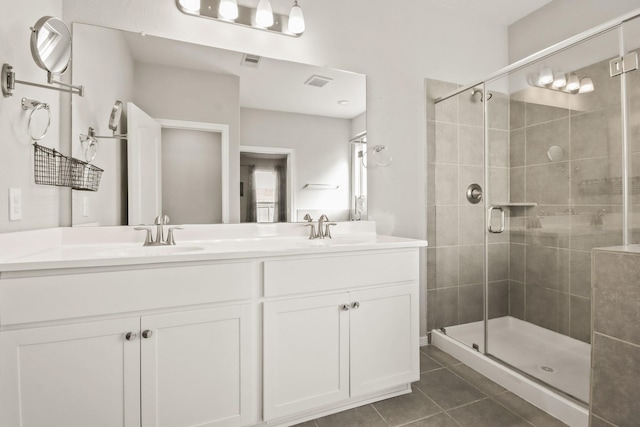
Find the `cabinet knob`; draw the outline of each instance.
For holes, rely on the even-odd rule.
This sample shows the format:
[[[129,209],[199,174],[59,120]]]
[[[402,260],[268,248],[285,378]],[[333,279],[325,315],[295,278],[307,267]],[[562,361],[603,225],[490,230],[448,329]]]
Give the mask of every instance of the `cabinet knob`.
[[[350,309],[350,305],[348,304],[343,304],[341,307],[342,310],[345,311],[349,311]]]
[[[360,303],[358,302],[353,302],[352,304],[352,308],[354,309],[358,309],[360,307]]]
[[[127,332],[125,335],[125,339],[128,341],[132,341],[136,339],[137,335],[135,332]]]
[[[144,330],[142,333],[142,337],[146,339],[151,338],[153,334],[153,331],[149,330]]]

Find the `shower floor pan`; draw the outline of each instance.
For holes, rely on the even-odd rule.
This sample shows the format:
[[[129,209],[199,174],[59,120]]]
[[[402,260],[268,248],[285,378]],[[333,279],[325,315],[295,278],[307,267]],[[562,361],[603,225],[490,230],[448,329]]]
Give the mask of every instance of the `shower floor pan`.
[[[589,402],[590,356],[590,345],[583,342],[512,317],[507,316],[489,320],[489,354],[569,395],[585,402]],[[588,410],[583,406],[570,399],[483,355],[484,349],[484,325],[481,321],[446,328],[446,335],[437,330],[432,332],[432,343],[521,397],[572,426],[580,427],[588,425]],[[475,343],[480,352],[471,348]]]

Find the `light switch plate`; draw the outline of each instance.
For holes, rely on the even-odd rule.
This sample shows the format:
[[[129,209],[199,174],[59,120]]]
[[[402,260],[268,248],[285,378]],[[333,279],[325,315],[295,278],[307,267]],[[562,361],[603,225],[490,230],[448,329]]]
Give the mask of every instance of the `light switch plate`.
[[[22,200],[21,189],[15,188],[9,188],[9,221],[17,221],[22,219]]]

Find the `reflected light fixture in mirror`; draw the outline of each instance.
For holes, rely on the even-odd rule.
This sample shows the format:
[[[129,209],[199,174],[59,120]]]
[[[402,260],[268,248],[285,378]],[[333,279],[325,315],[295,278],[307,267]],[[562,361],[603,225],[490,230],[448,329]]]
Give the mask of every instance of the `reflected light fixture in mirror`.
[[[594,86],[592,81],[590,78],[586,77],[580,81],[579,92],[580,93],[586,93],[591,92],[594,90]]]
[[[304,32],[306,27],[302,10],[296,0],[290,10],[288,15],[274,13],[270,0],[247,0],[239,2],[235,0],[176,0],[176,7],[185,14],[219,21],[283,35],[298,37]]]
[[[579,78],[575,73],[571,72],[567,74],[563,73],[553,73],[550,68],[544,67],[536,74],[528,76],[528,83],[533,86],[545,89],[567,93],[572,95],[589,93],[595,90],[592,79],[588,77]]]

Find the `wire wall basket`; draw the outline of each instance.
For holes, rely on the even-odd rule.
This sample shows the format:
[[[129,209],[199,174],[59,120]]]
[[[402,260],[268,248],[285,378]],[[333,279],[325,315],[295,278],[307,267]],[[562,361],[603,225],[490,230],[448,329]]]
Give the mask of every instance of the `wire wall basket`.
[[[602,178],[600,179],[593,179],[585,180],[579,183],[579,190],[584,195],[615,195],[623,193],[623,178]],[[640,176],[632,177],[628,180],[630,194],[640,194]]]
[[[54,149],[47,148],[34,142],[34,173],[35,183],[43,185],[63,186],[70,187],[72,183],[72,159],[65,156]]]
[[[98,191],[100,180],[103,170],[95,166],[77,159],[65,156],[56,150],[45,147],[34,142],[34,178],[36,184],[69,187],[73,189],[87,191]]]
[[[103,170],[89,163],[74,159],[73,158],[72,177],[72,188],[76,190],[89,191],[97,191],[99,187],[101,177]]]

